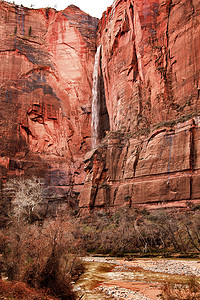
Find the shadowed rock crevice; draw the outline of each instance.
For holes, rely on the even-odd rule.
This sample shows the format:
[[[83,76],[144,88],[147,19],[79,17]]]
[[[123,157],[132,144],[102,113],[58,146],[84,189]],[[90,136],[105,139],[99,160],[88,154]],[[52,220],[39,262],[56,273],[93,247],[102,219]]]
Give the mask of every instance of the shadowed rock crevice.
[[[106,103],[105,88],[104,84],[104,80],[102,70],[102,53],[100,56],[99,75],[99,79],[98,86],[100,93],[99,95],[100,99],[99,98],[100,104],[100,118],[99,123],[100,121],[100,127],[99,138],[100,140],[104,138],[106,134],[110,129],[110,122],[107,108]]]
[[[101,50],[101,44],[97,49],[96,56],[95,54],[95,59],[93,75],[93,79],[92,100],[92,121],[91,126],[92,146],[93,148],[97,146],[100,141],[105,137],[106,133],[110,130],[110,126],[109,117],[106,104],[105,92],[104,81],[102,71],[102,66],[101,59],[102,61]]]

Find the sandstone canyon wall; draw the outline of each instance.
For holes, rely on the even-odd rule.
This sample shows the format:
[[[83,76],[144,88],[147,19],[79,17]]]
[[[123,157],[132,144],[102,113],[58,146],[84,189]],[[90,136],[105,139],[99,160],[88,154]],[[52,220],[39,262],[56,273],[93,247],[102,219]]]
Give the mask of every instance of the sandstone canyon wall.
[[[79,206],[83,209],[103,208],[107,210],[121,206],[130,207],[147,206],[153,208],[174,205],[184,207],[192,203],[197,203],[200,199],[200,105],[200,0],[115,0],[112,6],[103,15],[98,25],[97,46],[101,46],[101,56],[99,62],[99,77],[103,83],[99,87],[99,99],[105,98],[105,103],[110,130],[103,139],[100,132],[108,130],[105,126],[104,122],[100,122],[99,135],[100,144],[85,156],[86,182],[79,198]]]
[[[25,176],[35,175],[44,178],[56,193],[57,197],[75,199],[79,193],[79,206],[82,210],[95,209],[115,209],[119,207],[130,207],[147,206],[153,208],[174,205],[184,207],[200,201],[200,45],[200,0],[115,0],[103,15],[99,22],[72,5],[60,12],[50,9],[33,10],[0,1],[0,58],[1,62],[0,75],[0,103],[1,107],[0,150],[1,184],[14,175]],[[91,147],[91,122],[93,139]],[[86,164],[83,171],[83,156]]]
[[[55,190],[57,198],[69,195],[72,199],[79,193],[84,181],[83,160],[85,153],[91,149],[91,117],[92,83],[93,66],[96,49],[96,30],[98,19],[91,17],[73,5],[60,12],[50,8],[34,10],[0,1],[0,123],[0,167],[1,183],[14,176],[29,176],[34,175],[45,178],[46,182]]]

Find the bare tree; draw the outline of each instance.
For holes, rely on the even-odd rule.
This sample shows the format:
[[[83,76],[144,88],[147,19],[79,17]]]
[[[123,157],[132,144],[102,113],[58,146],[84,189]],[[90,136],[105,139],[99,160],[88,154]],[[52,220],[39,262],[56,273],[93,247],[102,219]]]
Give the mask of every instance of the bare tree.
[[[29,222],[31,222],[34,213],[36,209],[44,200],[45,196],[47,193],[47,189],[45,186],[43,179],[35,177],[32,177],[28,179],[23,178],[17,179],[12,179],[7,182],[4,191],[11,197],[12,201],[12,205],[14,216],[16,217],[18,221],[23,219]]]

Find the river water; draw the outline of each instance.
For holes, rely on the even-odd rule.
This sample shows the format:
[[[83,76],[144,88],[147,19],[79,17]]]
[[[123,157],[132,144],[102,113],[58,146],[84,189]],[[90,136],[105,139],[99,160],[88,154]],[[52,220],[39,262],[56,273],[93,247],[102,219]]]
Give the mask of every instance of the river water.
[[[124,259],[104,257],[84,257],[83,259],[86,269],[86,271],[75,284],[74,287],[78,294],[78,299],[87,300],[115,299],[140,300],[152,300],[161,299],[160,296],[163,284],[167,282],[172,282],[178,284],[186,284],[188,279],[192,276],[196,276],[197,279],[200,280],[200,264],[199,260],[185,260],[156,258],[152,259],[133,259],[129,261]]]
[[[108,296],[107,296],[96,289],[102,282],[109,281],[111,278],[111,271],[113,270],[114,266],[110,264],[99,262],[93,261],[91,262],[85,262],[86,271],[75,284],[75,288],[78,292],[79,298],[82,297],[81,299],[85,300],[89,300],[114,299]]]

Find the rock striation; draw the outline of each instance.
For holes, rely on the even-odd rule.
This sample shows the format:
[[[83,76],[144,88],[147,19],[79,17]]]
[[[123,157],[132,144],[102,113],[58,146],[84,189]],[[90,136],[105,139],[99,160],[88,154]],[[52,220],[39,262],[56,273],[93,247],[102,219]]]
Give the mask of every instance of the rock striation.
[[[92,83],[93,66],[96,49],[96,30],[98,19],[92,17],[82,11],[77,7],[72,5],[59,12],[50,8],[34,10],[0,1],[0,66],[0,167],[1,183],[13,176],[27,176],[34,175],[45,178],[46,182],[56,191],[56,196],[76,198],[82,186],[85,175],[83,169],[83,157],[87,151],[91,149],[91,117]]]
[[[97,147],[85,155],[86,182],[79,198],[79,204],[82,209],[104,208],[110,210],[120,207],[134,207],[147,206],[153,208],[172,206],[184,207],[200,201],[200,156],[199,152],[200,126],[200,26],[200,0],[175,0],[115,0],[103,15],[98,25],[97,46],[101,45],[101,56],[100,63],[104,88],[99,91],[105,99],[109,122],[110,130]],[[101,122],[101,132],[105,129]]]

